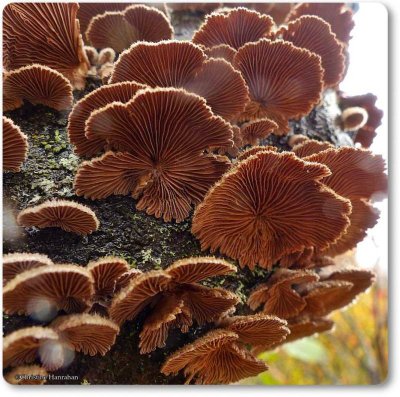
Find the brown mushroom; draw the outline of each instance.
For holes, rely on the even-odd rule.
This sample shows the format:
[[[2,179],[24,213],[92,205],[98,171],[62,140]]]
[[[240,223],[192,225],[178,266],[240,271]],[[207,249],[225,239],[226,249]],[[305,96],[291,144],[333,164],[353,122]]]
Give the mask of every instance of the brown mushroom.
[[[315,267],[314,260],[315,262],[314,251],[314,247],[305,247],[304,249],[292,253],[288,255],[282,257],[279,262],[281,267],[286,268],[302,268]]]
[[[96,66],[98,62],[99,56],[99,54],[95,47],[89,46],[84,46],[84,50],[91,66]]]
[[[162,12],[155,8],[142,5],[133,5],[128,7],[121,11],[107,11],[103,14],[95,16],[90,22],[85,35],[95,48],[111,47],[117,52],[121,52],[133,43],[140,41],[145,41],[154,42],[171,39],[173,35],[173,29],[168,19]]]
[[[235,55],[236,55],[237,51],[228,45],[224,44],[220,44],[220,45],[213,46],[209,48],[204,47],[203,49],[206,55],[210,58],[220,58],[224,59],[230,63],[232,63]]]
[[[68,80],[61,73],[46,66],[33,64],[6,73],[4,77],[3,92],[4,110],[8,111],[16,108],[22,106],[24,99],[35,105],[42,104],[57,110],[63,110],[71,108],[73,99],[72,92],[72,87]]]
[[[36,316],[41,310],[46,309],[46,304],[59,310],[63,310],[68,313],[84,311],[88,307],[94,291],[93,284],[93,279],[90,273],[86,269],[73,265],[56,265],[52,266],[45,266],[23,272],[7,283],[3,289],[3,309],[6,314],[23,314]]]
[[[3,126],[3,167],[4,171],[19,172],[24,161],[26,160],[29,146],[27,136],[22,132],[18,126],[14,124],[12,120],[8,118],[3,116],[2,120]]]
[[[98,61],[98,65],[103,65],[107,63],[112,63],[115,61],[116,55],[114,49],[110,48],[103,48],[99,53]]]
[[[252,310],[256,310],[261,305],[263,305],[263,312],[267,314],[272,314],[285,319],[293,317],[297,315],[303,310],[306,305],[306,301],[296,291],[295,286],[299,284],[304,284],[316,281],[319,279],[318,275],[311,271],[297,270],[279,269],[268,279],[267,283],[260,284],[249,296],[247,303]]]
[[[350,33],[354,26],[353,15],[353,11],[342,3],[298,3],[292,10],[287,19],[289,21],[294,20],[304,15],[312,15],[320,17],[330,24],[333,33],[335,33],[338,39],[346,44],[348,43],[351,38]]]
[[[227,120],[233,119],[243,111],[248,101],[248,89],[240,73],[233,68],[231,64],[222,59],[207,59],[206,55],[200,47],[190,42],[178,41],[171,40],[158,43],[150,43],[142,42],[133,45],[122,53],[115,65],[110,82],[133,81],[153,87],[170,87],[183,88],[204,98],[215,114],[222,116]]]
[[[5,70],[12,70],[36,63],[47,66],[58,71],[70,80],[74,88],[80,89],[84,87],[86,74],[89,66],[89,62],[83,49],[83,44],[79,29],[79,23],[75,16],[79,7],[77,3],[11,3],[4,8],[3,17],[3,61]]]
[[[297,144],[292,147],[292,152],[294,152],[298,157],[303,158],[323,151],[329,149],[333,148],[334,150],[334,146],[328,142],[322,142],[315,140],[312,139],[308,139],[304,141]]]
[[[48,376],[46,369],[37,365],[32,365],[30,366],[20,366],[15,368],[9,372],[4,375],[4,379],[9,383],[15,385],[40,385],[45,384]]]
[[[329,169],[317,163],[304,162],[291,153],[277,153],[270,151],[262,151],[241,162],[224,176],[218,183],[211,188],[204,200],[195,211],[192,224],[192,233],[200,240],[202,249],[209,249],[213,252],[217,250],[239,261],[241,267],[248,266],[251,270],[257,265],[268,269],[283,256],[301,250],[305,247],[312,246],[326,247],[337,239],[346,229],[349,223],[348,216],[352,209],[349,201],[339,196],[319,182],[325,176],[330,174]]]
[[[257,145],[261,139],[267,138],[270,134],[275,132],[278,128],[278,124],[267,118],[255,120],[245,124],[241,126],[241,133],[243,144]]]
[[[3,367],[23,365],[24,364],[28,364],[34,362],[37,356],[39,356],[39,351],[40,347],[45,345],[50,341],[58,341],[58,334],[51,329],[38,326],[33,326],[35,327],[24,328],[13,332],[5,337],[3,341]]]
[[[30,227],[34,226],[39,228],[58,227],[68,232],[72,232],[81,235],[89,234],[98,229],[99,223],[95,213],[88,207],[68,200],[51,200],[45,202],[40,205],[26,208],[19,213],[17,219],[18,224],[25,227]]]
[[[262,361],[257,359],[242,346],[237,343],[239,338],[237,334],[233,332],[225,330],[214,330],[199,338],[194,342],[185,346],[169,356],[160,371],[165,375],[176,374],[183,369],[187,384],[194,380],[196,384],[226,384],[236,382],[244,378],[256,375],[268,369],[267,365]]]
[[[114,292],[115,294],[121,290],[122,289],[129,285],[130,281],[137,277],[138,276],[143,273],[138,269],[131,269],[124,273],[116,280]]]
[[[349,131],[356,131],[365,126],[368,120],[368,112],[364,108],[360,107],[350,107],[343,110],[341,116],[341,120],[340,124],[343,129]]]
[[[323,71],[320,57],[306,49],[295,47],[292,43],[279,40],[273,41],[266,39],[262,39],[255,43],[248,43],[239,49],[234,59],[233,66],[241,72],[249,88],[251,100],[241,118],[246,119],[257,119],[266,117],[276,122],[279,126],[279,130],[274,134],[283,134],[289,132],[288,119],[301,117],[309,113],[313,107],[319,102],[323,83]]]
[[[115,102],[103,108],[93,112],[86,124],[86,136],[89,140],[93,137],[106,140],[110,146],[123,153],[107,152],[104,156],[82,164],[79,169],[75,181],[76,194],[93,199],[101,199],[114,194],[126,194],[131,193],[134,198],[140,197],[137,208],[157,217],[162,217],[166,222],[175,219],[178,223],[188,216],[192,204],[199,203],[209,188],[231,165],[226,157],[203,152],[207,149],[232,145],[232,129],[222,118],[213,115],[203,99],[183,90],[162,88],[141,90],[130,101],[125,104]]]
[[[323,80],[326,87],[334,87],[342,80],[345,68],[345,63],[344,48],[342,43],[338,41],[329,24],[322,19],[316,16],[301,16],[301,17],[288,23],[288,25],[280,28],[274,35],[275,38],[280,38],[286,41],[290,41],[297,47],[304,48],[320,56],[322,68],[324,69]]]
[[[109,319],[96,315],[84,313],[58,317],[49,326],[56,331],[59,336],[61,341],[71,347],[76,351],[93,356],[97,354],[104,356],[111,348],[115,342],[116,336],[119,332],[119,326]]]
[[[294,134],[290,136],[289,136],[287,141],[288,145],[292,148],[297,145],[303,143],[308,140],[311,139],[306,136],[307,135],[299,134]]]
[[[216,12],[207,16],[204,23],[200,27],[194,34],[192,40],[195,43],[210,48],[218,45],[225,44],[237,50],[245,44],[249,42],[254,42],[266,36],[271,32],[274,23],[271,17],[267,15],[263,15],[255,11],[244,8],[236,8],[223,13]]]
[[[35,253],[11,253],[3,256],[3,284],[9,281],[19,274],[27,270],[28,270],[44,266],[49,266],[54,264],[46,255]]]
[[[261,152],[266,151],[278,152],[278,151],[277,147],[271,146],[253,146],[241,152],[237,157],[237,161],[239,162],[245,160],[250,157],[250,156],[255,155]]]

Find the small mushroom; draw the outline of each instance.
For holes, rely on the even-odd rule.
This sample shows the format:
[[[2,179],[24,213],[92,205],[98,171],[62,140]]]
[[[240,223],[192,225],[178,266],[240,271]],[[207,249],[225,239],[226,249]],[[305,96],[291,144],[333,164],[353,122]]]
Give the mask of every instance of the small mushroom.
[[[13,253],[11,254],[7,254],[3,256],[3,285],[12,279],[19,274],[27,270],[33,269],[44,266],[50,266],[54,264],[46,255],[35,253]]]
[[[304,284],[317,281],[319,278],[317,274],[311,271],[303,270],[297,270],[279,269],[268,279],[267,283],[260,284],[249,296],[247,303],[252,310],[256,310],[259,306],[263,304],[263,312],[267,314],[272,314],[285,319],[293,317],[297,315],[303,310],[306,305],[305,299],[301,297],[294,287],[299,284]]]
[[[110,48],[103,48],[99,53],[98,61],[98,65],[103,65],[107,63],[112,63],[115,61],[116,55],[114,49]]]
[[[61,341],[71,347],[76,351],[93,356],[97,354],[104,356],[111,348],[115,342],[116,336],[119,332],[119,326],[109,319],[96,315],[84,313],[58,317],[49,325],[58,334]]]
[[[27,136],[22,132],[18,126],[14,124],[12,120],[8,118],[3,116],[2,120],[3,124],[3,167],[4,171],[19,172],[24,161],[26,160],[29,146]]]
[[[271,17],[267,15],[263,15],[253,10],[249,10],[245,8],[237,8],[221,13],[215,12],[207,16],[204,23],[200,27],[194,34],[192,40],[196,44],[200,44],[208,48],[219,45],[224,44],[228,45],[234,49],[237,50],[248,42],[254,42],[268,35],[272,30],[274,23]]]
[[[351,209],[350,201],[339,196],[319,182],[330,173],[329,169],[317,163],[304,162],[292,153],[276,153],[272,151],[261,151],[239,163],[223,176],[221,180],[211,188],[202,203],[196,208],[192,224],[192,233],[200,240],[202,249],[211,249],[211,253],[217,250],[231,258],[238,259],[241,266],[248,266],[251,270],[257,265],[269,269],[282,257],[310,246],[326,247],[337,239],[348,228]]]
[[[89,234],[98,229],[99,223],[95,213],[88,207],[71,201],[63,200],[54,200],[52,201],[47,201],[37,206],[29,207],[23,210],[18,214],[17,221],[18,224],[25,227],[30,227],[34,226],[39,228],[58,227],[68,232],[72,232],[81,235]]]
[[[307,139],[295,145],[293,145],[292,150],[298,157],[303,158],[323,151],[329,149],[333,148],[334,150],[334,146],[328,142],[322,142],[315,140],[311,139]]]
[[[270,134],[275,132],[278,128],[278,124],[267,118],[255,120],[245,124],[241,126],[241,133],[243,144],[257,145],[261,139],[264,139],[270,135]]]
[[[241,152],[237,157],[238,164],[240,164],[240,161],[244,161],[245,160],[251,156],[256,155],[261,152],[267,151],[278,152],[278,151],[277,147],[266,145],[268,146],[254,146],[249,148],[244,151]]]
[[[29,366],[20,366],[15,368],[9,372],[4,375],[4,379],[9,383],[15,385],[40,385],[45,384],[48,376],[48,373],[45,368],[41,367],[37,365],[31,365]]]
[[[36,315],[42,311],[47,310],[49,306],[69,313],[82,311],[88,308],[94,291],[92,275],[85,269],[74,265],[56,265],[52,266],[45,266],[34,269],[28,270],[18,275],[8,282],[3,289],[3,309],[6,314],[15,314]]]
[[[99,54],[95,47],[89,46],[84,46],[84,50],[89,61],[91,66],[96,66],[98,62],[99,58]]]
[[[228,45],[224,44],[220,44],[220,45],[213,46],[209,48],[204,47],[204,51],[206,55],[210,58],[220,58],[224,59],[230,63],[232,63],[235,55],[236,55],[237,51],[233,48]]]
[[[342,111],[341,117],[341,126],[344,130],[351,131],[356,131],[365,126],[368,120],[368,112],[364,108],[360,107],[350,107]]]
[[[133,43],[140,41],[158,42],[158,41],[171,39],[173,35],[173,29],[168,19],[162,12],[155,8],[142,5],[133,5],[128,7],[121,11],[108,11],[91,19],[86,32],[86,36],[95,48],[101,48],[110,47],[119,53],[130,46]]]

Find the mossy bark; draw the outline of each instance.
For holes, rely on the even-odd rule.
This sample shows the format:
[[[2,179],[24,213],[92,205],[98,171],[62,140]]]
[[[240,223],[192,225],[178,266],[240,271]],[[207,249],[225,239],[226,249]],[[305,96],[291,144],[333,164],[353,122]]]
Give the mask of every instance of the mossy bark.
[[[15,252],[36,252],[46,254],[55,262],[85,265],[90,261],[106,255],[115,255],[125,258],[132,266],[144,271],[152,269],[165,268],[177,259],[208,254],[208,252],[201,252],[199,243],[190,232],[191,218],[181,223],[166,223],[135,209],[135,201],[129,197],[114,196],[102,201],[88,201],[74,195],[73,182],[76,169],[81,160],[73,154],[73,147],[69,144],[66,133],[68,112],[58,112],[43,106],[33,106],[27,103],[22,108],[4,114],[15,122],[28,137],[30,146],[28,159],[24,164],[20,173],[4,173],[4,253]],[[138,334],[146,314],[144,311],[139,318],[124,325],[111,351],[103,357],[97,356],[93,357],[77,354],[72,364],[63,370],[57,371],[55,375],[78,375],[78,380],[51,380],[47,383],[66,384],[76,383],[105,384],[159,384],[182,383],[183,377],[166,377],[160,374],[159,369],[168,354],[199,336],[213,326],[192,327],[188,333],[172,332],[164,349],[159,349],[148,355],[140,355],[138,349]],[[101,225],[98,231],[86,237],[82,237],[53,228],[38,230],[34,228],[24,229],[15,226],[15,216],[18,211],[30,205],[38,204],[50,198],[60,198],[71,199],[88,205],[96,212]],[[310,115],[297,122],[292,123],[293,132],[307,135],[313,138],[338,144],[341,139],[348,139],[335,128],[334,117],[336,109],[334,93],[326,93],[322,104],[313,110]],[[207,285],[222,286],[238,294],[245,301],[250,291],[258,282],[265,281],[269,273],[261,269],[254,272],[239,269],[237,275],[213,279]],[[177,38],[188,39],[201,20],[197,15],[172,15]],[[7,334],[22,327],[37,324],[34,320],[21,316],[4,316],[4,333]],[[288,151],[287,137],[270,137],[263,144],[271,144]],[[99,81],[89,80],[84,91],[75,93],[76,100],[99,86]],[[236,312],[245,313],[247,308],[240,304]]]

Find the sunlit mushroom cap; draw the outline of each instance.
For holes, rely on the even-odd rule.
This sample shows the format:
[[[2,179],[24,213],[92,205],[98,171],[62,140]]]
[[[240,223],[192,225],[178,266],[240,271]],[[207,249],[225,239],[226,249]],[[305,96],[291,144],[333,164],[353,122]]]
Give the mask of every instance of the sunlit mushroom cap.
[[[243,111],[249,99],[247,86],[240,73],[233,68],[231,64],[222,59],[208,59],[201,47],[186,41],[172,41],[153,43],[141,42],[133,45],[122,53],[115,65],[110,82],[133,81],[153,87],[171,87],[182,88],[199,95],[206,99],[207,103],[212,109],[214,113],[223,117],[229,121]]]
[[[9,366],[15,366],[32,363],[39,355],[39,348],[50,341],[58,341],[58,334],[51,329],[38,326],[25,328],[15,331],[8,335],[3,340],[3,367],[5,368]]]
[[[260,140],[266,138],[272,133],[278,130],[278,124],[267,118],[256,120],[252,121],[241,126],[241,133],[243,144],[247,144],[254,145],[258,144]]]
[[[119,326],[110,320],[97,315],[84,313],[59,317],[51,323],[50,327],[57,332],[61,340],[69,346],[72,346],[74,350],[92,356],[99,354],[103,356],[107,353],[115,342],[116,336],[119,331]]]
[[[52,201],[46,201],[40,205],[26,208],[18,214],[17,221],[19,225],[26,227],[30,227],[34,226],[39,228],[58,227],[68,232],[73,232],[80,235],[84,235],[89,234],[98,229],[99,223],[95,213],[88,207],[71,201],[63,200],[54,200]]]
[[[267,146],[253,146],[240,153],[237,157],[237,162],[245,160],[251,156],[252,156],[264,151],[268,151],[277,152],[279,148],[272,146]]]
[[[40,385],[46,383],[46,381],[48,374],[45,368],[41,367],[37,365],[32,365],[30,366],[20,366],[15,368],[6,374],[5,373],[4,378],[8,383],[17,385]]]
[[[102,139],[94,137],[89,140],[85,135],[85,122],[93,111],[115,101],[125,103],[132,99],[138,90],[144,88],[143,85],[132,82],[122,82],[124,83],[112,84],[103,86],[91,92],[75,104],[69,116],[68,123],[68,136],[70,141],[74,146],[75,153],[80,156],[93,156],[102,150],[107,143]]]
[[[268,35],[272,29],[273,25],[273,19],[267,15],[262,15],[256,11],[250,10],[243,8],[236,8],[223,13],[216,12],[206,16],[205,21],[195,33],[192,39],[194,43],[203,45],[209,48],[222,44],[225,44],[237,50],[245,44],[249,42],[254,42]]]
[[[173,374],[177,374],[180,370],[184,370],[184,374],[186,378],[186,383],[190,383],[193,379],[197,384],[225,384],[232,383],[244,378],[255,375],[268,369],[264,362],[258,360],[244,348],[237,344],[239,337],[236,333],[224,330],[216,330],[208,333],[191,344],[185,346],[174,353],[168,358],[162,367],[161,372],[166,375]]]
[[[204,47],[204,51],[206,55],[210,58],[220,58],[224,59],[230,63],[232,63],[235,55],[236,55],[237,51],[233,48],[228,45],[224,44],[220,44],[220,45],[213,46],[209,48]]]
[[[3,171],[19,172],[23,163],[26,159],[28,152],[28,148],[29,148],[27,136],[22,132],[18,126],[14,124],[12,120],[8,118],[3,116],[2,118],[3,130],[3,136],[2,140],[3,144]]]
[[[337,38],[341,41],[347,44],[351,38],[350,33],[354,26],[353,13],[351,9],[344,5],[344,3],[298,3],[293,9],[289,15],[287,20],[292,21],[304,15],[312,15],[317,16],[325,20],[331,26],[332,32],[336,34]]]
[[[132,44],[138,41],[144,41],[155,42],[163,40],[171,39],[173,35],[173,29],[167,17],[160,11],[155,8],[142,5],[133,5],[126,8],[122,11],[108,11],[91,19],[85,35],[95,48],[111,47],[117,52],[121,52]]]
[[[201,201],[209,188],[231,166],[227,157],[204,153],[208,149],[232,145],[232,131],[230,125],[221,118],[213,114],[202,98],[183,90],[165,89],[150,89],[139,91],[132,100],[125,104],[113,103],[93,113],[86,124],[86,135],[89,139],[96,137],[105,140],[114,148],[125,153],[107,152],[104,156],[82,164],[78,171],[75,181],[76,193],[92,199],[100,199],[115,194],[131,194],[136,198],[140,197],[137,208],[157,217],[163,217],[166,222],[175,219],[179,222],[187,217],[192,203],[196,204]]]
[[[68,80],[61,73],[46,66],[34,64],[14,70],[10,72],[6,72],[3,85],[4,111],[12,110],[22,105],[22,100],[26,100],[34,104],[42,104],[57,110],[62,110],[71,108],[73,99],[72,92],[72,87]]]
[[[252,269],[257,265],[269,269],[281,257],[309,246],[327,247],[330,242],[334,242],[345,230],[349,223],[348,215],[351,211],[351,206],[349,201],[339,196],[318,181],[330,174],[329,169],[320,164],[304,162],[291,153],[277,153],[270,151],[263,151],[240,163],[229,172],[215,185],[211,188],[204,200],[196,209],[192,225],[192,232],[200,240],[202,248],[220,252],[238,260],[242,267],[248,266]],[[312,222],[309,221],[312,213]]]
[[[329,149],[333,148],[334,150],[334,146],[328,142],[322,142],[315,140],[311,139],[307,139],[297,144],[292,147],[292,152],[294,152],[298,157],[303,158],[323,151]]]
[[[228,330],[234,332],[239,336],[239,340],[243,343],[253,345],[272,346],[283,341],[289,333],[286,321],[277,317],[264,314],[257,314],[253,315],[228,317],[226,321],[227,325],[223,326]]]
[[[94,281],[95,295],[95,299],[105,299],[114,293],[117,280],[130,269],[129,264],[124,259],[115,257],[106,257],[89,263],[86,268],[92,274]]]
[[[50,307],[54,307],[58,310],[63,310],[68,313],[75,312],[79,312],[85,310],[88,306],[94,291],[93,284],[93,279],[90,273],[86,269],[73,265],[56,265],[52,266],[46,266],[26,271],[18,275],[6,284],[3,290],[3,300],[4,312],[8,314],[25,314],[40,317],[41,312],[46,310]]]
[[[343,44],[338,41],[329,24],[322,19],[316,16],[303,16],[293,21],[289,22],[287,26],[281,27],[273,36],[293,43],[296,47],[305,48],[321,57],[321,63],[324,70],[323,80],[326,87],[336,86],[342,79],[345,68],[345,58],[343,50]]]
[[[58,71],[70,80],[73,86],[80,89],[84,87],[86,74],[89,66],[89,62],[83,49],[83,44],[76,15],[79,7],[77,3],[11,3],[4,8],[3,17],[3,62],[6,70],[12,70],[36,63],[47,66]]]
[[[54,264],[46,255],[35,253],[13,253],[11,254],[7,254],[3,256],[3,282],[7,282],[14,278],[17,275],[27,270],[28,270],[44,266],[49,266]]]
[[[268,279],[267,283],[260,284],[250,295],[247,302],[253,311],[263,304],[263,312],[267,314],[272,314],[282,318],[290,318],[300,313],[306,305],[306,301],[297,293],[294,287],[299,284],[303,284],[317,281],[319,278],[317,274],[313,272],[305,270],[297,270],[279,269]]]
[[[249,88],[251,101],[241,117],[245,119],[269,118],[278,123],[281,134],[288,132],[287,119],[292,118],[298,118],[308,114],[319,101],[322,88],[323,71],[320,57],[306,49],[295,47],[292,43],[279,40],[273,41],[266,39],[262,39],[255,43],[249,43],[240,48],[234,59],[233,66],[241,72]]]
[[[364,127],[368,120],[368,112],[364,108],[360,107],[350,107],[345,109],[344,109],[341,115],[341,125],[343,129],[350,131],[356,131],[361,128]]]
[[[134,319],[154,298],[158,294],[164,290],[168,285],[170,283],[171,277],[162,271],[150,271],[134,278],[127,287],[121,290],[114,298],[109,309],[110,318],[118,324],[122,324],[126,320]]]

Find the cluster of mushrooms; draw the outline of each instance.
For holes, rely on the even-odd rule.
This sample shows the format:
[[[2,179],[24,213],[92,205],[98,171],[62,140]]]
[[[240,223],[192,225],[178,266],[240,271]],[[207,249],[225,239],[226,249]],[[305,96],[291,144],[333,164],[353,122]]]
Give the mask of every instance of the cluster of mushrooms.
[[[231,383],[267,370],[265,362],[256,358],[257,354],[294,340],[333,328],[329,313],[346,306],[374,283],[373,272],[335,262],[335,257],[354,248],[377,222],[379,213],[372,203],[385,197],[387,186],[384,159],[368,150],[382,116],[373,95],[350,97],[336,90],[345,73],[348,60],[347,48],[353,26],[352,11],[342,4],[274,4],[244,3],[242,7],[215,4],[15,3],[5,6],[3,21],[4,111],[16,109],[26,101],[59,110],[69,110],[68,138],[82,161],[74,177],[75,194],[89,200],[101,200],[112,195],[132,195],[137,209],[168,222],[182,222],[194,211],[191,231],[206,253],[220,253],[225,259],[208,256],[182,259],[161,270],[139,271],[117,256],[101,258],[82,267],[72,264],[57,264],[39,253],[10,253],[3,257],[3,311],[8,315],[27,315],[49,324],[20,329],[4,337],[4,368],[13,367],[5,376],[12,383],[43,383],[47,373],[68,365],[76,353],[105,355],[112,347],[123,324],[147,310],[138,343],[141,355],[163,348],[172,328],[187,334],[191,327],[209,323],[210,330],[165,359],[160,371],[172,376],[182,371],[188,383],[212,384]],[[56,227],[85,236],[101,228],[95,213],[88,206],[65,200],[52,200],[21,210],[16,221],[23,227]],[[338,147],[293,133],[289,122],[305,117],[319,104],[325,90],[337,91],[341,115],[336,124],[360,145]],[[269,276],[247,294],[248,315],[233,315],[241,298],[229,290],[202,285],[204,280],[241,271],[230,262],[254,271],[257,266],[269,271]],[[3,116],[4,171],[19,172],[27,156],[29,139],[11,119]],[[170,12],[198,12],[209,13],[190,41],[176,41],[170,19]],[[71,93],[84,88],[88,75],[105,83],[76,102]],[[264,143],[271,136],[288,136],[289,152]],[[16,379],[15,374],[39,375],[34,380],[30,377]]]

